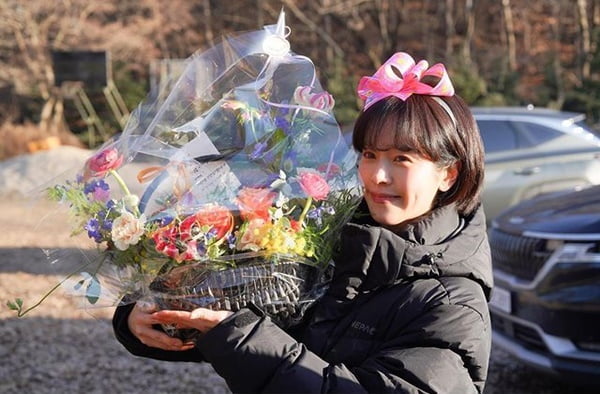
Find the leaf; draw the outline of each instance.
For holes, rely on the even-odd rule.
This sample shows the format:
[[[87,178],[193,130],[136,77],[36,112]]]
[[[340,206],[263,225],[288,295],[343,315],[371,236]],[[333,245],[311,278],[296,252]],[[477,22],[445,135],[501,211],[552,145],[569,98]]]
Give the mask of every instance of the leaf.
[[[23,300],[19,298],[18,298],[13,301],[7,301],[6,305],[10,310],[19,311],[19,313],[22,309],[23,304]]]
[[[83,279],[81,280],[74,285],[74,290],[78,291],[83,285],[85,283],[85,279]]]
[[[97,280],[96,276],[92,276],[90,281],[87,286],[86,291],[86,297],[89,303],[91,304],[95,304],[99,299],[101,290],[101,286],[99,281]]]

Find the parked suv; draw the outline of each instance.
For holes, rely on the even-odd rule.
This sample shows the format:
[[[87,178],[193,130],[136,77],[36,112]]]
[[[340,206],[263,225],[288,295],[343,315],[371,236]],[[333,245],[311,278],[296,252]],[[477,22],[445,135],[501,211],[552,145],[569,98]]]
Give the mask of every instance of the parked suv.
[[[495,283],[490,304],[494,343],[528,364],[575,380],[579,383],[600,385],[600,186],[594,186],[580,191],[558,192],[545,195],[518,204],[504,212],[493,221],[490,231],[490,237]]]
[[[480,130],[485,150],[485,163],[486,167],[485,180],[482,196],[483,205],[489,221],[510,206],[539,194],[571,188],[578,188],[591,185],[600,184],[600,139],[584,125],[585,114],[542,109],[529,109],[524,107],[506,108],[500,107],[472,108]]]

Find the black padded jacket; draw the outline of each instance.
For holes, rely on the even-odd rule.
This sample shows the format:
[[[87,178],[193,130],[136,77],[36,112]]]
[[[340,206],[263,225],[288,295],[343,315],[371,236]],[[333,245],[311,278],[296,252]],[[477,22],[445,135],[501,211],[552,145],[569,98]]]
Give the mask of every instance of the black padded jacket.
[[[487,302],[492,284],[490,252],[485,229],[485,217],[480,207],[471,217],[460,217],[452,205],[434,211],[427,217],[397,233],[385,229],[368,220],[356,220],[343,227],[341,253],[336,259],[336,266],[331,284],[326,294],[310,309],[302,323],[286,332],[257,310],[242,309],[219,324],[198,341],[195,349],[185,352],[170,352],[147,347],[137,340],[127,328],[127,319],[131,306],[118,307],[113,320],[116,337],[134,355],[176,361],[208,361],[226,381],[233,392],[308,393],[482,393],[486,377],[491,345],[491,330]]]

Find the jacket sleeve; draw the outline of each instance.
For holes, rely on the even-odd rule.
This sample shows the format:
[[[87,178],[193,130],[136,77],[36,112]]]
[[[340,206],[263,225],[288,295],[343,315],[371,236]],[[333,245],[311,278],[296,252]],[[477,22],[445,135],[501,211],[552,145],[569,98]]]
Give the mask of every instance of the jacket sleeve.
[[[471,317],[465,321],[459,315],[458,320],[468,322],[466,327],[455,334],[439,336],[440,332],[448,333],[447,329],[438,326],[436,314],[456,314],[455,310],[433,310],[403,329],[403,334],[397,338],[393,338],[359,365],[331,364],[312,352],[265,317],[260,317],[248,310],[241,310],[214,328],[198,341],[197,347],[218,374],[224,378],[233,392],[256,393],[392,393],[455,393],[459,394],[480,393],[483,388],[483,380],[479,386],[471,377],[463,359],[472,349],[451,349],[449,342],[460,340],[465,347],[476,346],[480,339],[468,337],[474,335],[484,325],[476,321],[480,318],[470,310],[462,310]]]
[[[305,345],[299,342],[273,323],[268,317],[260,316],[248,309],[242,309],[231,316],[212,329],[197,342],[198,349],[212,365],[217,373],[225,379],[232,392],[257,393],[316,393],[324,391],[324,374],[329,364],[307,349]]]
[[[144,345],[129,329],[127,321],[134,304],[125,305],[117,307],[112,319],[114,333],[118,341],[131,353],[136,356],[144,357],[167,361],[203,361],[203,357],[196,348],[186,351],[168,351]]]

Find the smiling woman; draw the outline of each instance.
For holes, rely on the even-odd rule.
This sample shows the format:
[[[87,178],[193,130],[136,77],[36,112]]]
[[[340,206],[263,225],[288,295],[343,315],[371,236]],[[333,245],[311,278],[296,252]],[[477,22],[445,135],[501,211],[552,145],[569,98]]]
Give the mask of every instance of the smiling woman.
[[[438,63],[429,69],[426,61],[416,62],[407,54],[399,53],[391,57],[372,77],[364,77],[358,87],[359,96],[365,101],[365,108],[355,124],[353,146],[360,153],[359,171],[364,187],[364,199],[352,220],[341,228],[339,249],[334,258],[334,270],[325,294],[310,307],[303,318],[287,328],[279,326],[254,304],[233,313],[200,308],[191,312],[146,310],[138,305],[118,308],[113,321],[117,337],[133,354],[166,360],[210,362],[234,392],[383,392],[482,393],[486,381],[491,344],[491,332],[487,301],[491,291],[491,264],[484,215],[479,203],[479,194],[483,178],[483,150],[476,124],[467,106],[455,93],[444,66]],[[203,332],[194,344],[183,343],[153,329],[155,323],[173,324]],[[301,178],[301,186],[316,201],[325,192],[309,173]],[[424,82],[426,76],[435,77],[436,85],[430,86]]]
[[[362,152],[359,164],[359,172],[364,184],[364,197],[372,217],[379,223],[385,226],[394,226],[427,213],[431,208],[434,198],[438,192],[446,192],[454,183],[457,173],[457,164],[441,168],[433,162],[414,152],[406,152],[393,148],[387,150],[367,149]]]

